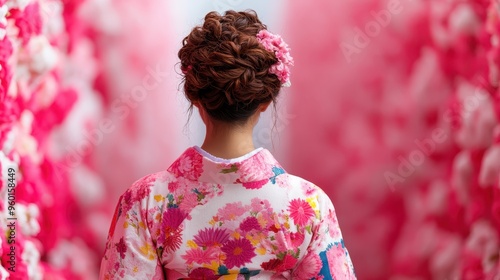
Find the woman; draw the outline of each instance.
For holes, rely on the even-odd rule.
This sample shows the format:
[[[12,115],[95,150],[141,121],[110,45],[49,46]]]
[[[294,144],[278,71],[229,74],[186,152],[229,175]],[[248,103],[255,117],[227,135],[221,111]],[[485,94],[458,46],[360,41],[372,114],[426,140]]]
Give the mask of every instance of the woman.
[[[287,173],[266,149],[253,147],[252,133],[261,113],[276,101],[281,87],[289,84],[289,67],[292,63],[288,47],[279,36],[269,33],[254,12],[240,12],[228,11],[222,16],[214,12],[207,14],[203,25],[194,28],[184,40],[179,56],[184,77],[184,92],[191,104],[197,107],[206,126],[206,137],[202,146],[189,147],[167,170],[142,178],[121,196],[112,223],[101,268],[100,279],[345,279],[355,279],[352,263],[344,244],[331,200],[320,188],[305,180]]]

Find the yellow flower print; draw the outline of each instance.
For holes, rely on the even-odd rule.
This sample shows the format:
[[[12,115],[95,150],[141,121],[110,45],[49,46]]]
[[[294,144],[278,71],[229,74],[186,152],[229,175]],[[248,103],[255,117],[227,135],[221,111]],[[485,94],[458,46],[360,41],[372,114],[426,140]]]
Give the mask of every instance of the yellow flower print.
[[[141,253],[142,254],[148,258],[148,259],[153,260],[156,258],[156,254],[152,247],[149,243],[144,244],[146,245],[140,247],[139,249]]]
[[[261,247],[261,246],[256,249],[257,254],[261,255],[265,255],[267,250],[263,247]]]
[[[317,202],[318,198],[317,194],[316,196],[312,197],[306,198],[306,202],[310,205],[313,210],[314,210],[316,218],[320,219],[320,212],[318,208]]]
[[[219,266],[219,262],[215,261],[211,261],[210,264],[203,264],[203,267],[206,268],[210,269],[214,271],[218,271]]]
[[[189,240],[188,239],[187,244],[188,247],[193,249],[198,248],[198,246],[193,240]]]

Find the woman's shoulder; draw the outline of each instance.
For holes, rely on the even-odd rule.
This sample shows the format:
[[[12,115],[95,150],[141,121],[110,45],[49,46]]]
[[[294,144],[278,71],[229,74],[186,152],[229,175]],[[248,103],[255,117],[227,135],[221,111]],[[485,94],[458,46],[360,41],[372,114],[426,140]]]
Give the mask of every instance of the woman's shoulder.
[[[329,197],[326,193],[321,187],[310,181],[299,176],[289,173],[285,173],[281,179],[281,184],[283,185],[291,191],[298,192],[302,194],[303,196],[308,197],[314,196],[322,199],[326,198],[329,199]]]

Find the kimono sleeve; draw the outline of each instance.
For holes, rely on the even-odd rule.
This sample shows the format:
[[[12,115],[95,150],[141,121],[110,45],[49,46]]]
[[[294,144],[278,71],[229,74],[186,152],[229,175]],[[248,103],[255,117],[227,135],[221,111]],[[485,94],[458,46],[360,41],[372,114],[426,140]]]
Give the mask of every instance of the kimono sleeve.
[[[349,280],[356,279],[352,262],[347,249],[345,246],[333,204],[329,197],[322,191],[320,191],[317,200],[319,213],[318,213],[312,228],[313,235],[311,241],[303,258],[292,273],[294,279],[328,279]]]
[[[162,267],[158,259],[156,249],[147,225],[146,214],[147,197],[141,199],[137,198],[133,198],[134,194],[134,190],[128,190],[125,194],[120,197],[110,228],[104,255],[101,264],[99,279],[103,280],[120,279],[155,279],[153,280],[165,279]]]

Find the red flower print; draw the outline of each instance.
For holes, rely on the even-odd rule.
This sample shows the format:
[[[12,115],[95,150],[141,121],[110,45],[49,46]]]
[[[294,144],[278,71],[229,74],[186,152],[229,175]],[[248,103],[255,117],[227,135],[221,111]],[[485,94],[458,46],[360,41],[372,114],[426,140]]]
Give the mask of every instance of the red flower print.
[[[198,246],[203,247],[222,246],[229,238],[229,234],[225,229],[211,228],[207,228],[203,230],[200,230],[196,236],[194,237],[194,241]]]
[[[171,228],[165,228],[167,229],[162,230],[162,234],[158,240],[159,243],[163,245],[164,252],[171,253],[179,249],[182,243],[182,239],[181,232],[182,234],[182,229],[177,229],[175,230]]]
[[[232,240],[228,241],[222,248],[222,250],[226,255],[226,259],[225,264],[227,268],[239,267],[250,261],[256,255],[254,251],[255,249],[250,242],[250,241],[244,238],[240,238],[242,239]]]
[[[119,241],[120,242],[116,243],[116,248],[117,252],[119,252],[121,258],[123,259],[125,258],[125,254],[127,250],[127,248],[124,240],[122,236]]]
[[[322,262],[320,258],[317,254],[313,253],[308,253],[304,258],[296,269],[293,274],[293,279],[310,279],[314,277],[318,274],[321,269],[322,265]]]
[[[188,149],[173,163],[169,169],[169,171],[173,173],[177,178],[181,176],[187,179],[195,181],[200,177],[203,170],[203,156],[198,153],[193,149]]]
[[[281,266],[279,268],[279,272],[280,272],[292,269],[294,268],[298,261],[297,258],[296,258],[291,255],[288,254],[284,256]]]
[[[240,225],[240,228],[243,232],[247,232],[255,229],[256,230],[261,230],[261,227],[256,217],[248,217],[248,218],[244,219]]]
[[[219,276],[217,276],[213,270],[206,268],[199,268],[192,270],[188,275],[188,277],[191,279],[200,279],[211,280],[215,280],[219,278]]]
[[[261,266],[264,270],[279,272],[282,272],[288,270],[293,269],[297,263],[298,260],[294,257],[288,254],[287,254],[282,258],[284,259],[273,259],[267,262],[262,263]]]
[[[261,265],[261,267],[263,270],[270,271],[274,271],[282,264],[282,260],[275,258],[276,259],[272,259],[267,262],[263,262]]]
[[[312,208],[305,200],[301,199],[295,199],[290,202],[289,210],[290,214],[290,215],[296,225],[303,226],[307,224],[311,218],[315,216],[314,210]]]

